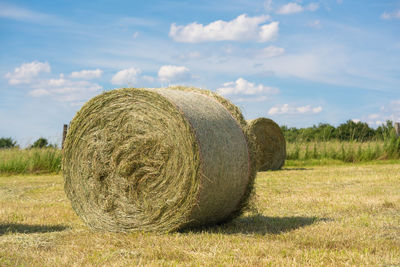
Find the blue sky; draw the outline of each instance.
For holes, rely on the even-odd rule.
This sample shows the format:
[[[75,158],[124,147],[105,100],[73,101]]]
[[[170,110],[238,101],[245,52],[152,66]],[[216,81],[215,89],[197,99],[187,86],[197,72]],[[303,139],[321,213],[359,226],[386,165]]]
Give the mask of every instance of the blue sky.
[[[297,1],[277,0],[249,1],[241,0],[219,1],[65,1],[58,0],[24,1],[0,1],[0,137],[13,137],[24,147],[41,136],[59,144],[63,124],[69,122],[85,101],[101,92],[122,87],[160,87],[177,84],[190,85],[215,91],[228,98],[241,108],[246,118],[269,117],[281,125],[305,127],[324,122],[337,125],[350,119],[368,122],[373,128],[387,120],[400,121],[400,0],[327,0]]]

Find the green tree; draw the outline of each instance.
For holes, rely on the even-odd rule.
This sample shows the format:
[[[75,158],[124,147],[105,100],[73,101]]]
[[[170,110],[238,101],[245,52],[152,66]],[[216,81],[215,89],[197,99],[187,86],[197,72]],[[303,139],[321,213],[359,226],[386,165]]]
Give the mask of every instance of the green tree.
[[[391,120],[387,120],[386,123],[384,123],[376,129],[375,133],[376,139],[380,140],[384,140],[388,138],[393,134],[394,130],[393,122]]]
[[[49,146],[48,140],[45,138],[41,137],[35,141],[31,147],[32,148],[44,148]]]
[[[280,127],[282,131],[286,141],[289,142],[294,142],[298,140],[299,138],[299,131],[298,129],[294,127],[288,128],[288,127],[284,125]]]
[[[287,142],[298,142],[321,141],[329,141],[334,139],[342,141],[354,141],[363,142],[373,140],[384,140],[393,135],[394,129],[392,121],[388,121],[380,126],[375,130],[369,126],[366,122],[355,122],[349,119],[347,122],[340,124],[337,128],[327,123],[320,123],[311,127],[303,128],[298,128],[285,126],[281,126],[282,131]]]
[[[16,146],[16,141],[15,141],[10,137],[8,138],[0,138],[0,149],[8,148],[12,148]]]
[[[336,132],[337,138],[342,141],[357,141],[364,142],[372,139],[375,135],[375,131],[369,127],[367,123],[359,122],[355,122],[351,120],[346,121],[348,122],[342,124],[337,127]]]
[[[336,131],[335,127],[327,123],[319,123],[318,127],[316,127],[315,141],[328,141],[333,139],[336,138]]]

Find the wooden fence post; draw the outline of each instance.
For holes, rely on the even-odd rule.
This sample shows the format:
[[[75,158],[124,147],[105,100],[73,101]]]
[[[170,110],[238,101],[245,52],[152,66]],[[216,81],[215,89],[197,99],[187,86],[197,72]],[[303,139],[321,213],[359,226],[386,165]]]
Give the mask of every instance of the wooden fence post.
[[[65,124],[63,126],[63,132],[62,143],[62,147],[63,149],[63,145],[67,134],[68,126],[69,125]]]
[[[398,137],[400,136],[400,123],[399,122],[395,122],[394,125],[395,130],[397,138]]]

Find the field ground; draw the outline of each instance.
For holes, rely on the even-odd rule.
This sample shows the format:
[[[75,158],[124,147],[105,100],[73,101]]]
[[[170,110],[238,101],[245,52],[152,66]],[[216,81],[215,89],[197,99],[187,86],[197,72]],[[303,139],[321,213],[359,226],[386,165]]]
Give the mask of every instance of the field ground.
[[[344,265],[367,266],[400,266],[400,161],[395,164],[354,164],[290,168],[280,171],[259,173],[256,182],[257,197],[255,202],[258,212],[248,213],[228,224],[195,231],[168,234],[140,233],[119,234],[111,233],[94,233],[87,229],[73,211],[63,192],[62,177],[58,175],[36,176],[32,175],[0,177],[0,266],[75,266],[120,266],[137,264],[144,265],[236,265],[281,266],[285,265],[322,266],[340,266]]]

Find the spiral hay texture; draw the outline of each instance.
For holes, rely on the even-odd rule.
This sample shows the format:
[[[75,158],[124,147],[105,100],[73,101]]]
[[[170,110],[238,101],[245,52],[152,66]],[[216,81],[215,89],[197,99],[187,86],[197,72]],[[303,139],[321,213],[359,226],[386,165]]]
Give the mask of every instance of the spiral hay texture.
[[[208,225],[228,220],[240,214],[246,205],[251,192],[254,175],[247,139],[240,124],[229,110],[213,97],[192,90],[162,89],[144,89],[126,88],[107,92],[94,98],[85,104],[72,121],[64,143],[63,158],[63,170],[65,191],[76,213],[93,229],[121,232],[138,230],[143,231],[159,231],[166,232],[187,227]]]
[[[279,126],[273,120],[265,118],[260,118],[248,121],[248,131],[254,134],[256,141],[256,147],[257,169],[260,171],[273,170],[277,170],[281,168],[284,164],[286,156],[286,143],[282,131]]]

